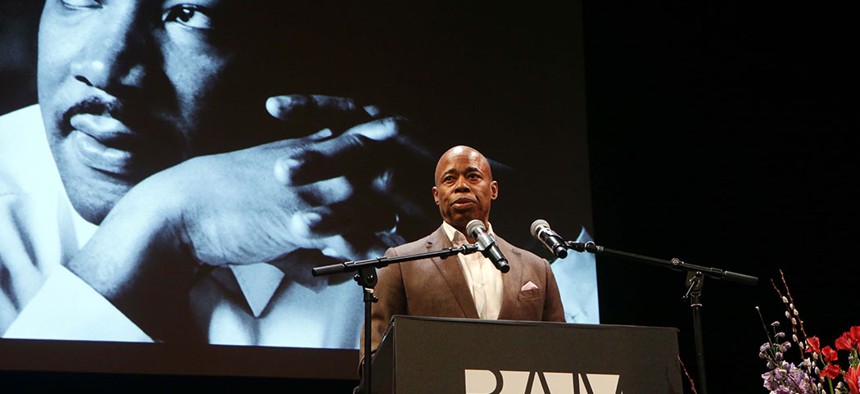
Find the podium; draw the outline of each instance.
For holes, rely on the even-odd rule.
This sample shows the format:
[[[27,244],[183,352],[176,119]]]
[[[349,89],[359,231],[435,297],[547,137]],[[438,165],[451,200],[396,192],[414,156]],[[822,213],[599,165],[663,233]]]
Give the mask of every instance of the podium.
[[[680,368],[678,358],[677,330],[673,328],[514,321],[496,321],[408,316],[394,316],[372,362],[372,393],[435,393],[530,394],[534,393],[559,394],[682,393]]]

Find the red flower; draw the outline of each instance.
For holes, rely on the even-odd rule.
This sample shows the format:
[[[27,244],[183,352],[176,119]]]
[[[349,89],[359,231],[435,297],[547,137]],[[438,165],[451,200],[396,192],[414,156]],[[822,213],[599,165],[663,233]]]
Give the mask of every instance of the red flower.
[[[836,339],[835,344],[836,348],[840,350],[850,350],[853,348],[851,339],[848,332],[844,332],[840,337]]]
[[[838,356],[836,350],[835,350],[831,347],[829,345],[824,347],[821,351],[822,356],[823,356],[825,361],[829,362],[833,362],[838,360]]]
[[[836,345],[837,349],[844,350],[851,350],[855,348],[860,348],[860,326],[853,326],[850,330],[843,333],[836,341]]]
[[[808,345],[806,349],[805,348],[805,352],[810,353],[820,353],[820,342],[818,337],[810,337],[807,341]]]
[[[841,371],[838,365],[833,364],[829,364],[822,370],[821,370],[819,375],[823,378],[828,378],[833,379],[837,378],[840,374]]]
[[[853,367],[849,367],[843,376],[846,384],[848,385],[850,394],[860,394],[860,382],[857,381],[860,380],[860,365]]]
[[[850,328],[849,333],[849,337],[851,341],[851,345],[854,347],[860,347],[860,326],[855,326]]]

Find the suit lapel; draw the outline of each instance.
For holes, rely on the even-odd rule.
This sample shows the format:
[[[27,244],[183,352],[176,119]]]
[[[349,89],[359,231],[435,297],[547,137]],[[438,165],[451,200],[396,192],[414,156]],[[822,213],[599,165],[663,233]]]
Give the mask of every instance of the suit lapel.
[[[514,316],[514,312],[517,308],[519,292],[522,282],[523,271],[519,263],[521,261],[519,253],[515,252],[510,244],[496,236],[495,239],[502,253],[507,258],[511,268],[508,273],[502,274],[503,286],[503,295],[498,320],[511,320]]]
[[[456,254],[447,258],[433,257],[432,260],[435,265],[442,275],[447,283],[451,292],[458,303],[465,317],[470,318],[478,318],[477,309],[462,270],[459,258]],[[440,250],[446,248],[453,247],[453,245],[445,233],[441,226],[428,240],[427,245],[428,252]]]

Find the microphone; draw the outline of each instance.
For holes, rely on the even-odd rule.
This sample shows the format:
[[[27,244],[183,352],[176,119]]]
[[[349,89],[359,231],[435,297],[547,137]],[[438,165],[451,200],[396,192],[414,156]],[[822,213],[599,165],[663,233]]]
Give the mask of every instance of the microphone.
[[[476,240],[483,255],[491,260],[495,267],[503,273],[506,273],[511,269],[506,259],[497,246],[494,239],[487,231],[482,221],[477,219],[476,219],[469,222],[466,227],[467,233],[471,235]]]
[[[531,234],[537,239],[558,258],[562,259],[568,256],[568,254],[564,239],[552,230],[550,228],[549,224],[545,220],[539,219],[531,223],[530,230]]]

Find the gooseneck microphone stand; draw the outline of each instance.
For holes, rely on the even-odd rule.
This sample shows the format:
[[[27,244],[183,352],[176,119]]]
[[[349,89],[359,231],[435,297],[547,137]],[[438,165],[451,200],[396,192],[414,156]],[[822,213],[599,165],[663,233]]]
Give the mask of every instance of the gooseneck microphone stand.
[[[715,268],[707,267],[686,263],[677,258],[666,260],[615,250],[596,245],[592,242],[579,242],[565,241],[565,247],[573,250],[595,254],[606,254],[659,266],[678,271],[686,271],[685,285],[687,289],[683,299],[689,299],[692,310],[694,335],[700,394],[707,394],[702,333],[701,310],[702,305],[701,299],[704,277],[709,276],[713,278],[726,280],[748,285],[754,285],[759,281],[756,277]]]
[[[371,366],[371,321],[372,303],[379,300],[372,293],[378,279],[376,269],[392,264],[434,257],[446,258],[458,254],[470,254],[479,251],[483,252],[478,245],[467,244],[462,246],[446,248],[436,251],[404,256],[390,257],[385,256],[377,258],[347,262],[312,268],[312,276],[318,276],[349,272],[357,272],[353,278],[363,290],[363,296],[365,320],[364,327],[364,361],[358,394],[370,394],[372,377]]]

